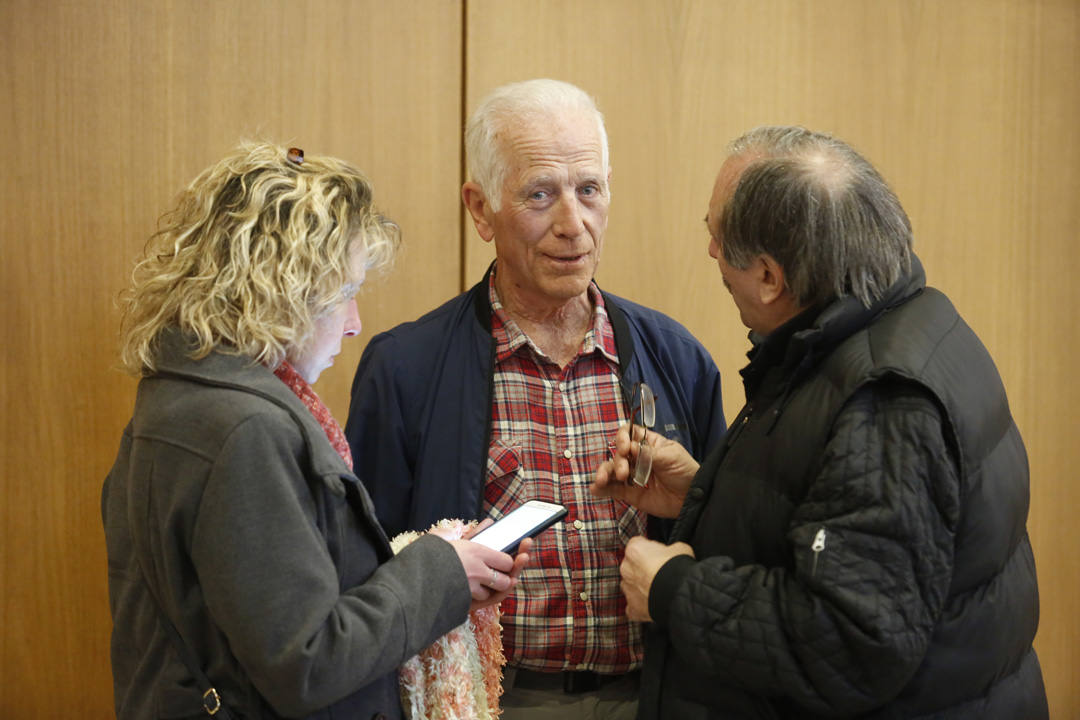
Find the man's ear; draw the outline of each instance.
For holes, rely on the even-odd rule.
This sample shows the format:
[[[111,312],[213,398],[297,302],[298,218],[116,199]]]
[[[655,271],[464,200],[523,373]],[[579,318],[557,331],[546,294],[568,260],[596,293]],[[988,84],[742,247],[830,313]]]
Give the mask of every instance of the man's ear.
[[[493,214],[483,191],[477,183],[470,181],[463,184],[462,189],[462,197],[463,203],[472,218],[477,231],[481,238],[486,242],[491,242],[494,237],[494,228],[492,222]]]
[[[760,302],[765,305],[772,305],[782,298],[787,289],[785,275],[782,267],[770,254],[760,254],[756,261],[759,298]]]

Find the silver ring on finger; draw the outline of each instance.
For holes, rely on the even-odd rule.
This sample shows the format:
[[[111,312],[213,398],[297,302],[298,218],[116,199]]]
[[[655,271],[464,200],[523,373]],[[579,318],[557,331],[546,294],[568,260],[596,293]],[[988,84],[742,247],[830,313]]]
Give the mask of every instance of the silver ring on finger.
[[[497,584],[498,578],[498,572],[494,569],[492,569],[492,577],[491,586],[494,590],[495,585]]]

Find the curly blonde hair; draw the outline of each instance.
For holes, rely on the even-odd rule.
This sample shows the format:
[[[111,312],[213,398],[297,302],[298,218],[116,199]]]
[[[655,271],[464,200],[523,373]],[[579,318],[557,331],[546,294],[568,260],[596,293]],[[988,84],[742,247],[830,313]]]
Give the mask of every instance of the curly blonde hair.
[[[151,237],[133,271],[132,285],[122,294],[121,363],[134,376],[154,373],[157,342],[165,329],[178,328],[193,340],[192,359],[204,358],[214,349],[250,358],[275,369],[291,350],[303,348],[312,335],[315,321],[345,299],[342,291],[352,282],[350,260],[354,251],[361,251],[368,271],[388,270],[400,244],[400,229],[374,209],[372,187],[362,172],[333,157],[307,157],[300,164],[288,158],[286,148],[274,144],[248,141],[202,173],[183,191],[175,208],[164,216],[161,229]]]

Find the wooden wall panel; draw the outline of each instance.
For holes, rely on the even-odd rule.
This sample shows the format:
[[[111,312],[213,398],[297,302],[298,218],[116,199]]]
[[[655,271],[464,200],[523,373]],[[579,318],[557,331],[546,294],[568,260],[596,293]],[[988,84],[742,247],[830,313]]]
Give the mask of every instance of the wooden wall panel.
[[[1027,442],[1032,472],[1031,532],[1040,578],[1042,621],[1038,641],[1054,718],[1080,716],[1080,623],[1073,608],[1080,589],[1079,531],[1072,517],[1080,497],[1076,482],[1080,448],[1071,436],[1080,424],[1080,391],[1074,377],[1079,343],[1076,241],[1080,192],[1080,53],[1080,5],[1070,0],[984,0],[867,2],[860,0],[670,0],[665,3],[555,0],[539,3],[469,0],[466,19],[466,97],[469,110],[490,89],[505,82],[547,75],[577,83],[595,96],[606,115],[612,151],[613,205],[599,280],[608,289],[666,311],[688,326],[712,352],[725,376],[726,412],[732,418],[743,402],[737,371],[745,362],[746,335],[708,251],[702,218],[727,141],[759,123],[798,124],[833,132],[859,147],[893,184],[912,219],[929,282],[947,292],[992,352],[1005,379],[1016,418]],[[466,278],[477,278],[493,254],[468,225],[465,232]]]
[[[113,303],[135,255],[180,187],[244,136],[263,136],[348,158],[371,173],[381,205],[405,230],[406,252],[394,275],[361,295],[364,332],[316,388],[343,419],[352,369],[370,332],[419,314],[476,279],[491,255],[469,226],[462,234],[458,207],[460,108],[501,82],[545,75],[572,80],[598,97],[611,133],[615,193],[601,284],[675,315],[706,343],[725,373],[728,415],[738,410],[745,334],[708,256],[701,217],[727,140],[757,123],[792,122],[835,132],[860,147],[894,184],[911,215],[930,281],[948,292],[998,360],[1032,459],[1032,534],[1044,597],[1040,650],[1055,718],[1080,714],[1080,623],[1069,606],[1080,590],[1074,479],[1080,451],[1069,435],[1080,419],[1080,393],[1072,376],[1078,338],[1075,242],[1080,184],[1079,6],[1071,0],[919,1],[799,0],[537,3],[468,0],[464,87],[462,83],[462,3],[442,0],[206,3],[188,0],[160,3],[9,0],[0,4],[0,81],[7,102],[0,114],[7,163],[0,177],[0,273],[5,311],[1,326],[2,470],[0,593],[5,631],[0,637],[0,717],[109,716],[111,709],[104,554],[98,509],[100,485],[129,412],[135,383],[114,369],[117,320]]]
[[[371,176],[382,209],[402,225],[407,249],[394,275],[365,289],[360,298],[365,340],[372,331],[415,316],[457,291],[460,273],[458,189],[460,184],[461,3],[442,0],[210,3],[191,0],[158,3],[7,0],[0,4],[0,136],[4,137],[5,171],[0,174],[0,277],[5,311],[0,339],[3,446],[0,560],[0,599],[3,609],[0,655],[0,716],[7,718],[107,717],[112,713],[105,558],[99,492],[131,408],[135,381],[116,370],[116,294],[126,284],[133,259],[185,183],[245,137],[265,137],[351,160]],[[316,387],[339,419],[345,419],[350,379],[364,341],[352,342]]]

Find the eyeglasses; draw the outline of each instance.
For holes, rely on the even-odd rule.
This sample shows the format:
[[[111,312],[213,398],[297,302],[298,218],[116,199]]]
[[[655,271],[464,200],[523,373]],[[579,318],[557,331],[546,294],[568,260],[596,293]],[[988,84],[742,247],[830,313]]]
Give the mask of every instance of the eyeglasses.
[[[643,487],[647,485],[651,471],[653,458],[652,449],[647,440],[647,430],[653,427],[655,423],[655,397],[651,389],[645,383],[637,383],[633,388],[630,405],[630,434],[631,440],[636,439],[636,423],[642,427],[642,435],[639,441],[639,451],[636,461],[631,460],[631,477],[634,483]]]

